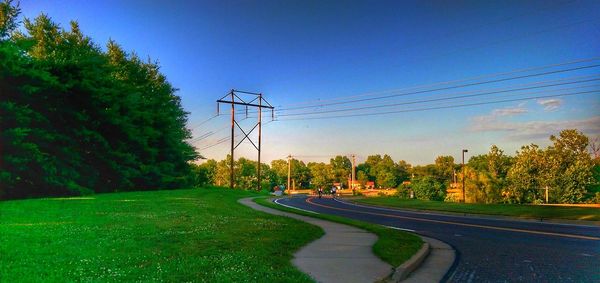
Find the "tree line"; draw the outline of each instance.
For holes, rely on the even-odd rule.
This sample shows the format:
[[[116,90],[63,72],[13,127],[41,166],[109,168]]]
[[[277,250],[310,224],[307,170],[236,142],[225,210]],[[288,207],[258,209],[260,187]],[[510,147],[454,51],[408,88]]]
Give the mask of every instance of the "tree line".
[[[134,53],[128,53],[111,39],[103,49],[82,32],[77,22],[72,21],[68,30],[61,27],[44,14],[32,19],[24,19],[21,30],[18,20],[19,8],[10,1],[2,1],[0,8],[0,198],[16,198],[55,195],[73,195],[136,189],[178,188],[191,182],[190,162],[198,157],[194,148],[184,141],[192,136],[186,127],[187,113],[183,110],[175,89],[160,71],[157,62],[142,59]]]
[[[369,182],[374,182],[376,188],[396,188],[398,197],[445,201],[462,201],[462,181],[464,176],[466,202],[487,203],[540,203],[545,202],[546,187],[548,191],[548,202],[553,203],[600,202],[600,158],[596,144],[598,140],[592,141],[576,129],[568,129],[560,132],[558,136],[550,136],[551,145],[546,148],[541,148],[536,144],[525,145],[512,156],[506,154],[497,145],[492,145],[488,153],[470,157],[464,168],[461,164],[457,164],[452,156],[438,156],[432,165],[413,166],[403,160],[396,162],[388,155],[369,155],[364,162],[356,165],[356,179],[363,187]],[[294,158],[290,159],[290,177],[296,188],[329,188],[334,183],[341,183],[343,187],[348,188],[352,165],[349,156],[335,156],[327,162],[304,162]],[[230,155],[224,161],[208,160],[199,165],[193,164],[194,183],[199,186],[211,185],[229,186],[230,178]],[[266,190],[287,183],[288,171],[288,160],[279,159],[272,161],[270,165],[261,164],[262,181],[261,187]],[[236,188],[255,188],[257,180],[256,175],[257,162],[243,158],[234,161],[235,183]]]

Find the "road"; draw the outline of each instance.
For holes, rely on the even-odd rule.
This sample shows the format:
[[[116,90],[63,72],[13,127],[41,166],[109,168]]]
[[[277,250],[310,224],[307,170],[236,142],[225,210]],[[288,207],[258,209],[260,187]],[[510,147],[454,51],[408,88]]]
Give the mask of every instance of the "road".
[[[447,281],[454,282],[600,282],[600,227],[592,226],[511,220],[502,220],[477,217],[468,217],[380,208],[358,205],[328,198],[315,198],[303,196],[296,196],[292,198],[280,199],[278,203],[316,212],[337,215],[378,224],[411,230],[422,235],[439,239],[453,246],[457,252],[457,259],[454,266],[446,276]]]

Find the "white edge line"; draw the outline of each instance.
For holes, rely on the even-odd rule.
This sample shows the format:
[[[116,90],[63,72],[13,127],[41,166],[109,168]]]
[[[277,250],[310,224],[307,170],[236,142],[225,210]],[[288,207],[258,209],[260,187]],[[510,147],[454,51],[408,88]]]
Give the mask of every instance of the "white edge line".
[[[279,205],[289,208],[298,210],[306,212],[315,214],[319,214],[319,213],[312,211],[302,209],[291,206],[290,206],[283,204],[279,203],[278,200],[280,199],[275,199],[274,202]]]
[[[416,232],[415,230],[403,228],[396,227],[390,226],[383,226],[391,229],[392,229],[404,231],[411,232]]]
[[[439,213],[432,211],[427,212],[423,211],[418,211],[398,209],[390,209],[381,207],[362,205],[350,202],[342,201],[334,198],[335,201],[348,205],[379,210],[395,212],[401,212],[417,214],[437,216],[445,216],[478,220],[479,219],[484,219],[496,221],[527,223],[529,222],[538,224],[547,225],[570,226],[588,228],[598,228],[598,226],[583,224],[576,224],[555,222],[549,221],[543,222],[539,222],[534,219],[512,219],[508,216],[506,219],[502,218],[495,218],[493,217],[487,218],[483,215],[479,217],[477,216],[470,216],[458,215]]]

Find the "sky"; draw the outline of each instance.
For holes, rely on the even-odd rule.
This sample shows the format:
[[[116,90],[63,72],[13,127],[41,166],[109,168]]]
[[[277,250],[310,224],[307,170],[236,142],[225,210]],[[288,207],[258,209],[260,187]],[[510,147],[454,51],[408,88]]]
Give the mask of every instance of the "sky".
[[[523,145],[534,143],[546,147],[549,143],[548,137],[566,128],[576,128],[593,138],[600,135],[600,82],[592,79],[600,77],[600,42],[600,1],[276,1],[69,1],[21,0],[20,5],[24,17],[32,18],[43,12],[66,29],[70,20],[78,21],[83,32],[102,47],[112,38],[126,50],[159,62],[161,70],[178,90],[184,109],[189,112],[189,125],[197,139],[192,142],[206,158],[223,159],[230,150],[229,142],[217,143],[229,135],[230,109],[223,105],[221,115],[202,123],[217,114],[216,101],[233,89],[262,93],[267,101],[275,107],[275,122],[268,110],[263,117],[262,142],[262,161],[266,162],[292,155],[304,161],[327,161],[331,156],[356,154],[360,163],[373,154],[389,154],[395,161],[404,160],[415,165],[432,163],[438,155],[450,155],[460,162],[461,149],[469,149],[467,157],[486,153],[493,143],[512,156]],[[256,150],[245,140],[236,150],[236,157],[256,158]],[[257,120],[251,109],[249,118],[240,112],[237,117],[247,132]],[[552,85],[523,91],[499,92],[541,84]],[[493,94],[466,97],[476,92],[497,92]],[[551,65],[556,66],[519,72],[513,71]],[[518,79],[513,77],[549,73]],[[322,118],[335,115],[352,117]],[[498,73],[510,73],[500,76],[489,76]],[[494,83],[480,83],[491,80],[500,80]],[[445,90],[434,89],[455,86]]]

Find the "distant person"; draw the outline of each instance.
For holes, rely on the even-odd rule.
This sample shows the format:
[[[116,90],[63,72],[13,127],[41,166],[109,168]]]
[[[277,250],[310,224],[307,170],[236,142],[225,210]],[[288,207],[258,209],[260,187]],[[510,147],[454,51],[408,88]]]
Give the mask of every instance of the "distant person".
[[[322,187],[320,187],[317,189],[318,197],[319,198],[323,197],[322,196],[323,191]]]
[[[337,189],[334,185],[331,190],[331,193],[334,198],[335,198],[336,194],[336,191]]]

